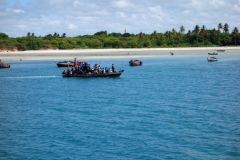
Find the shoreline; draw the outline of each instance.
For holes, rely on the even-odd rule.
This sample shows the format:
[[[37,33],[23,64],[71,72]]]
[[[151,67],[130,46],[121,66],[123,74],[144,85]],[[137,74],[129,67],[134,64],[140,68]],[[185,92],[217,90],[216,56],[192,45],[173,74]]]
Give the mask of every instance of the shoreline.
[[[240,47],[190,47],[188,48],[141,48],[119,49],[82,49],[60,50],[39,50],[17,51],[10,51],[0,52],[0,59],[3,61],[18,61],[21,59],[25,61],[44,60],[73,60],[73,58],[82,59],[102,59],[107,58],[105,59],[114,58],[127,58],[132,55],[134,55],[137,59],[137,56],[142,57],[150,57],[169,56],[170,52],[172,52],[175,54],[205,54],[213,52],[217,52],[217,50],[226,50],[223,52],[219,52],[217,53],[232,54],[240,53]]]

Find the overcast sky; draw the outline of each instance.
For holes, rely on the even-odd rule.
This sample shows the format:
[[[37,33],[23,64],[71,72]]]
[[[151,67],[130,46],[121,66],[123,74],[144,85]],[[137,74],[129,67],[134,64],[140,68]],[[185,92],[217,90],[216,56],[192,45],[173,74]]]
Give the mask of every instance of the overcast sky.
[[[123,34],[125,31],[136,34],[142,32],[150,35],[155,30],[160,33],[164,33],[165,31],[174,29],[179,32],[180,26],[184,25],[185,33],[189,30],[193,30],[196,25],[200,26],[205,25],[207,29],[211,29],[216,28],[219,23],[223,24],[228,23],[230,32],[236,27],[240,30],[240,0],[0,0],[0,32],[6,33],[10,37],[19,37],[26,36],[28,32],[34,33],[36,37],[40,35],[43,36],[56,32],[60,34],[66,33],[66,37],[72,37],[80,35],[92,35],[99,31],[107,31],[108,33],[117,32]]]

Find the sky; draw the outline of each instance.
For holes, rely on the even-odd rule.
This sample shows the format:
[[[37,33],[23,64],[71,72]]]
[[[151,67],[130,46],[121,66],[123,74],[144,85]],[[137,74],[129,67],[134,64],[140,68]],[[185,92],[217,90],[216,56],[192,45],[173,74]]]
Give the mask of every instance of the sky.
[[[179,32],[181,26],[185,27],[185,34],[189,30],[193,30],[196,25],[202,26],[205,25],[207,29],[216,29],[219,23],[225,24],[226,22],[229,26],[229,31],[232,32],[233,28],[236,27],[240,30],[240,0],[0,0],[0,33],[5,33],[10,37],[19,37],[26,36],[28,32],[33,33],[37,36],[45,36],[45,35],[57,33],[61,35],[65,32],[67,37],[73,37],[81,35],[92,35],[97,32],[102,31],[106,31],[110,33],[114,32],[124,34],[125,32],[132,34],[137,34],[141,32],[146,34],[150,34],[157,30],[158,33],[162,33],[174,29]]]

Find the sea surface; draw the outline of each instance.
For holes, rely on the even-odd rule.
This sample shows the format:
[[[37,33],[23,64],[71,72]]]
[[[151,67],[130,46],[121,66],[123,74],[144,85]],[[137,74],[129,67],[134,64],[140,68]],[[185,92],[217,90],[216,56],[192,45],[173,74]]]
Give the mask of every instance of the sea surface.
[[[168,55],[146,58],[139,56],[135,57],[143,61],[143,66],[130,67],[128,61],[134,56],[118,59],[83,59],[92,66],[97,63],[104,67],[110,67],[114,62],[116,70],[125,70],[119,78],[63,78],[61,73],[64,68],[58,68],[54,61],[12,61],[10,69],[0,69],[0,159],[8,160],[15,159],[27,160],[56,159],[85,159],[89,160],[108,159],[140,160],[169,159],[234,159],[240,160],[240,54],[218,54],[218,62],[207,62],[208,55],[195,54],[191,55]]]

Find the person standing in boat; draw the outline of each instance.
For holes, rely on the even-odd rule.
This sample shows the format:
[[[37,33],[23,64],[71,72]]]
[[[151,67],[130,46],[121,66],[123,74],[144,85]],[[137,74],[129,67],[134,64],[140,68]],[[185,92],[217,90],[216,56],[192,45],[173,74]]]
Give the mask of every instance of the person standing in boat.
[[[112,66],[112,72],[115,72],[115,67],[113,63]]]

